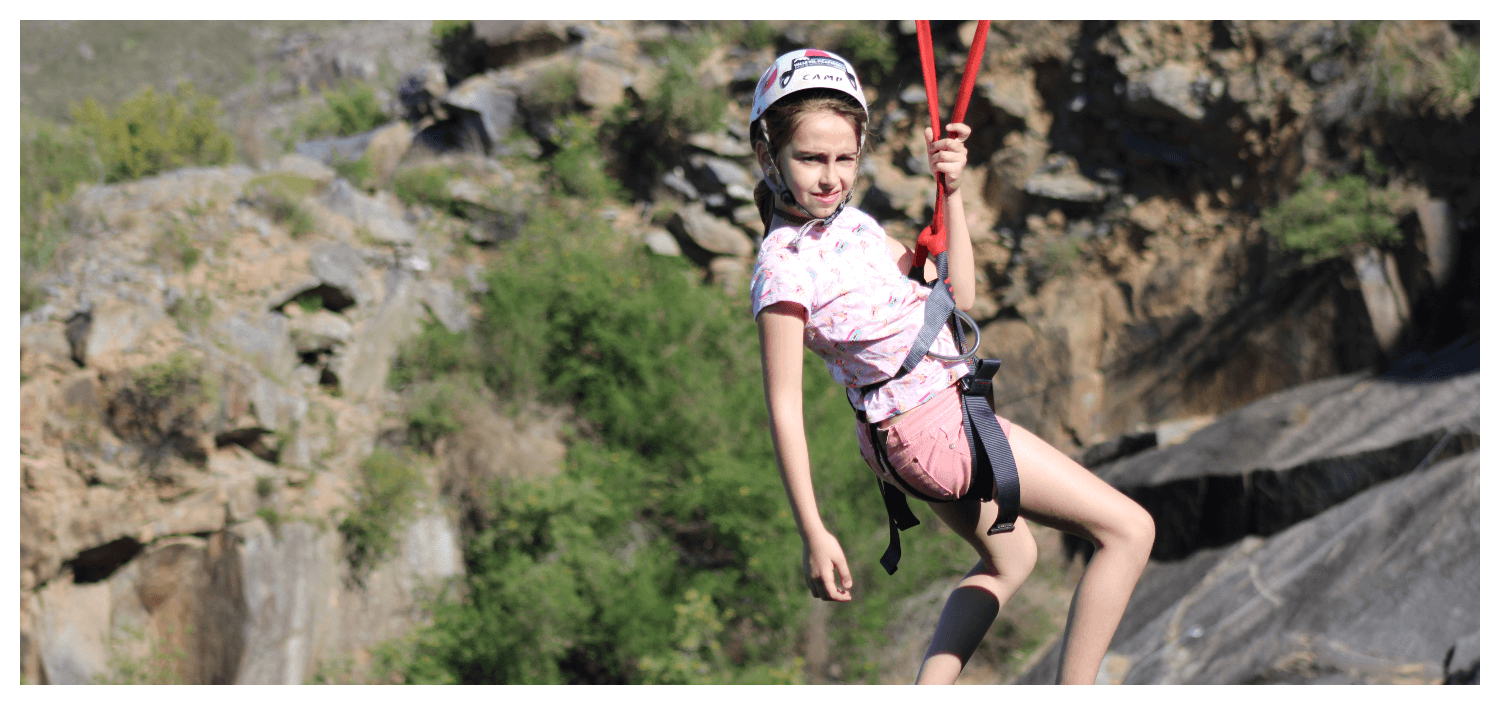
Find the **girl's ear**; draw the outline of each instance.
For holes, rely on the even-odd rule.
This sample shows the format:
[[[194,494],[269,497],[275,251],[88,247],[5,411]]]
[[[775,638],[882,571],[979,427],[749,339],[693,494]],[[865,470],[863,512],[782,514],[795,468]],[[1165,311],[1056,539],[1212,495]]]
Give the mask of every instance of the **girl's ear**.
[[[770,170],[772,165],[772,161],[767,144],[763,141],[758,141],[753,144],[758,164],[763,175],[769,175]]]

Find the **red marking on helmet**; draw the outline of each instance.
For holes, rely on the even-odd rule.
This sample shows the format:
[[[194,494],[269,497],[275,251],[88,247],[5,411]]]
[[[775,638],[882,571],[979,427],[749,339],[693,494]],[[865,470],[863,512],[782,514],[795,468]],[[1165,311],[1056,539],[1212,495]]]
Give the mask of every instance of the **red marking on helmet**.
[[[759,87],[756,92],[758,94],[766,92],[769,89],[776,74],[776,65],[773,64],[765,73]]]
[[[831,55],[823,51],[814,49],[810,49],[805,52],[804,56],[809,57],[820,57],[833,58]]]

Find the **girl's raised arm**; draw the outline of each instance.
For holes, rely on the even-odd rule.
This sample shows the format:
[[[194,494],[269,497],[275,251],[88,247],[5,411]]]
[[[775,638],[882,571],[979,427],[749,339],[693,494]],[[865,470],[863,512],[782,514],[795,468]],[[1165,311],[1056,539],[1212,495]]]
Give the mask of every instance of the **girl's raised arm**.
[[[821,520],[812,483],[803,416],[802,382],[804,311],[800,305],[788,302],[778,302],[766,306],[757,317],[761,348],[764,385],[776,457],[783,482],[804,546],[804,567],[809,589],[814,596],[825,600],[848,601],[853,583],[842,548],[834,536],[826,530]]]

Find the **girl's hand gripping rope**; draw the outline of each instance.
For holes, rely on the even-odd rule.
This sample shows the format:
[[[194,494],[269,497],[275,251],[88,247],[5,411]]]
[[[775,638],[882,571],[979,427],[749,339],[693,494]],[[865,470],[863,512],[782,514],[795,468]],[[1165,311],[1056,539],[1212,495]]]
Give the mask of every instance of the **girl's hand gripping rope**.
[[[971,133],[971,128],[962,123],[951,123],[946,126],[948,137],[934,142],[931,127],[924,128],[924,134],[927,141],[928,159],[930,168],[935,177],[941,175],[949,197],[956,195],[959,190],[962,172],[967,163],[967,150],[964,143]]]
[[[813,596],[828,601],[850,602],[853,582],[843,550],[835,537],[825,530],[810,531],[804,541],[804,562],[807,584]]]

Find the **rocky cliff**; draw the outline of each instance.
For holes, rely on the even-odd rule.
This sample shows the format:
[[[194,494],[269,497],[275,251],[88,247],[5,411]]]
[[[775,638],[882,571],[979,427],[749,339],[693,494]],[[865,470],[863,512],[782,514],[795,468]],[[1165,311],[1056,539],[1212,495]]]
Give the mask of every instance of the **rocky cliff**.
[[[486,265],[504,253],[541,189],[536,162],[570,148],[570,125],[589,125],[626,197],[602,205],[618,232],[660,254],[690,258],[708,281],[742,292],[759,234],[745,121],[750,86],[779,50],[824,45],[864,62],[875,131],[855,201],[909,241],[930,216],[931,184],[917,159],[925,111],[911,23],[862,24],[891,59],[867,58],[849,26],[770,23],[766,40],[715,23],[480,21],[435,50],[423,29],[375,23],[288,41],[270,58],[292,88],[227,97],[247,138],[265,146],[289,119],[289,95],[338,77],[379,81],[385,61],[401,78],[380,88],[396,121],[366,133],[271,149],[237,166],[178,170],[142,180],[81,188],[68,205],[68,237],[42,281],[44,301],[20,317],[21,659],[27,682],[69,683],[151,676],[206,683],[298,683],[369,670],[373,648],[420,623],[422,599],[460,571],[465,504],[457,478],[548,475],[563,459],[560,412],[513,417],[475,408],[467,431],[417,467],[419,495],[386,559],[358,567],[338,526],[371,494],[362,465],[379,449],[399,446],[403,401],[386,380],[402,341],[425,325],[464,330]],[[995,22],[972,106],[968,214],[977,249],[984,355],[1003,358],[999,411],[1081,458],[1153,510],[1160,528],[1155,564],[1117,637],[1114,679],[1136,682],[1441,679],[1441,658],[1478,587],[1465,567],[1422,595],[1446,595],[1456,611],[1408,616],[1431,626],[1418,645],[1356,655],[1340,644],[1397,627],[1326,619],[1311,626],[1288,609],[1368,588],[1355,580],[1307,588],[1308,564],[1280,565],[1358,520],[1458,567],[1476,546],[1477,503],[1448,506],[1448,490],[1477,480],[1477,448],[1477,377],[1462,359],[1440,384],[1386,384],[1376,373],[1417,374],[1424,361],[1455,340],[1478,351],[1478,97],[1395,78],[1387,59],[1398,45],[1438,61],[1477,41],[1478,23],[1231,22]],[[1265,234],[1262,213],[1296,192],[1301,173],[1373,173],[1379,165],[1402,239],[1308,265]],[[1185,638],[1230,644],[1239,631],[1182,632],[1183,613],[1231,608],[1256,589],[1264,603],[1217,626],[1283,634],[1234,662],[1209,649],[1186,656]],[[702,125],[657,112],[664,89],[682,83],[723,100],[723,120]],[[443,184],[442,209],[395,197],[395,175],[435,164],[462,175]],[[942,96],[953,95],[973,23],[937,23]],[[1395,527],[1380,517],[1437,510],[1457,523]],[[675,38],[704,37],[691,64],[661,46]],[[360,185],[334,171],[356,161],[369,167]],[[1388,567],[1402,577],[1432,567],[1410,562]],[[1391,406],[1390,418],[1365,418],[1374,402]]]

